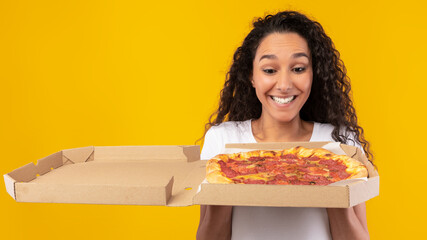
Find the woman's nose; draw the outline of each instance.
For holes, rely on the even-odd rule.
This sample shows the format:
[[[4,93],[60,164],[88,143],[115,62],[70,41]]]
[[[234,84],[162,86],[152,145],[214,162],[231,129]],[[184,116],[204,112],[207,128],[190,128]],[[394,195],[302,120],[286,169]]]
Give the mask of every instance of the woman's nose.
[[[276,84],[276,88],[281,91],[286,91],[290,90],[293,86],[291,77],[289,73],[282,73],[278,78]]]

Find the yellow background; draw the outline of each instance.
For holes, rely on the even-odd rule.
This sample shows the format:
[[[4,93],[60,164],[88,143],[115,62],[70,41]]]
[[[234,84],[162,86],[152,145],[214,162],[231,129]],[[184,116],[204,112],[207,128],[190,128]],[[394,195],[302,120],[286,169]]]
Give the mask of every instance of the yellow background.
[[[418,149],[424,150],[427,132],[425,126],[427,33],[426,4],[414,1],[321,1],[225,1],[102,1],[0,1],[0,131],[1,157],[0,174],[5,173],[62,149],[87,146],[193,144],[203,133],[204,124],[215,107],[233,53],[248,32],[253,18],[285,9],[299,10],[320,22],[334,41],[347,67],[354,93],[354,100],[360,122],[373,149],[381,178],[381,195],[367,202],[369,228],[372,239],[415,239],[423,236],[426,211],[425,196],[425,170],[427,166],[424,155],[418,155]],[[199,207],[167,207],[61,204],[17,203],[8,195],[4,188],[0,191],[1,221],[0,239],[193,239],[197,228]]]

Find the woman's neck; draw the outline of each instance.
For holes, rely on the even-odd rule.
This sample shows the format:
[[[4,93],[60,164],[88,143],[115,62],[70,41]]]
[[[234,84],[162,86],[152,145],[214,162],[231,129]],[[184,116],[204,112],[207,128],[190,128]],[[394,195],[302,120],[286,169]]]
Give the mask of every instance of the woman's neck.
[[[305,141],[309,141],[312,135],[313,129],[313,123],[308,122],[304,121],[297,117],[292,120],[288,122],[279,122],[272,119],[266,118],[261,116],[259,119],[252,121],[252,131],[255,138],[257,142],[288,142]]]

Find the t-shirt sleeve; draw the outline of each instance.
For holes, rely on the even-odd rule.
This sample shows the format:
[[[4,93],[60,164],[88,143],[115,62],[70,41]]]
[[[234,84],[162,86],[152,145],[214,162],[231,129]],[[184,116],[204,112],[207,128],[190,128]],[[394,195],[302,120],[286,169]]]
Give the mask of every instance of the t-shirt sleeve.
[[[204,160],[210,159],[215,156],[221,153],[222,140],[218,137],[218,133],[215,127],[211,127],[207,132],[204,139],[204,143],[201,154],[201,159]]]

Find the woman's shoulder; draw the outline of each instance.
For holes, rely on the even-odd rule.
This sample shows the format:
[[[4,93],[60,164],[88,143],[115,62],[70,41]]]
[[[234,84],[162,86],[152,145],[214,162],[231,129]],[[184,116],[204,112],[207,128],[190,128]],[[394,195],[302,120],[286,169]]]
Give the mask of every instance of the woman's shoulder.
[[[314,122],[314,126],[317,127],[318,130],[323,131],[332,132],[334,128],[334,126],[332,124],[328,123],[326,123]]]
[[[204,144],[201,155],[201,159],[209,159],[218,154],[223,152],[225,144],[232,143],[251,142],[252,136],[250,120],[238,122],[236,121],[230,121],[226,122],[213,126],[206,132]]]
[[[326,123],[314,122],[314,125],[312,137],[312,141],[334,141],[332,137],[332,133],[335,128],[335,126],[329,123]],[[339,129],[339,133],[343,135],[348,135],[348,134],[346,130],[347,128],[345,126],[341,126]],[[318,139],[322,139],[320,140],[313,140],[313,138]]]
[[[332,131],[334,130],[334,126],[333,125],[328,123],[324,123],[314,122],[314,124],[312,136],[310,141],[334,141],[332,137]]]
[[[205,138],[213,138],[222,144],[231,143],[255,142],[252,132],[251,124],[251,120],[244,121],[228,121],[211,127],[206,134]]]
[[[335,141],[332,136],[332,133],[335,128],[336,127],[329,123],[324,123],[314,122],[313,134],[312,137],[311,141]],[[357,138],[353,132],[349,131],[347,127],[343,126],[342,125],[339,129],[340,136],[341,135],[346,136],[347,140],[346,144],[349,145],[356,146],[363,150],[363,149],[360,144],[357,140]]]

